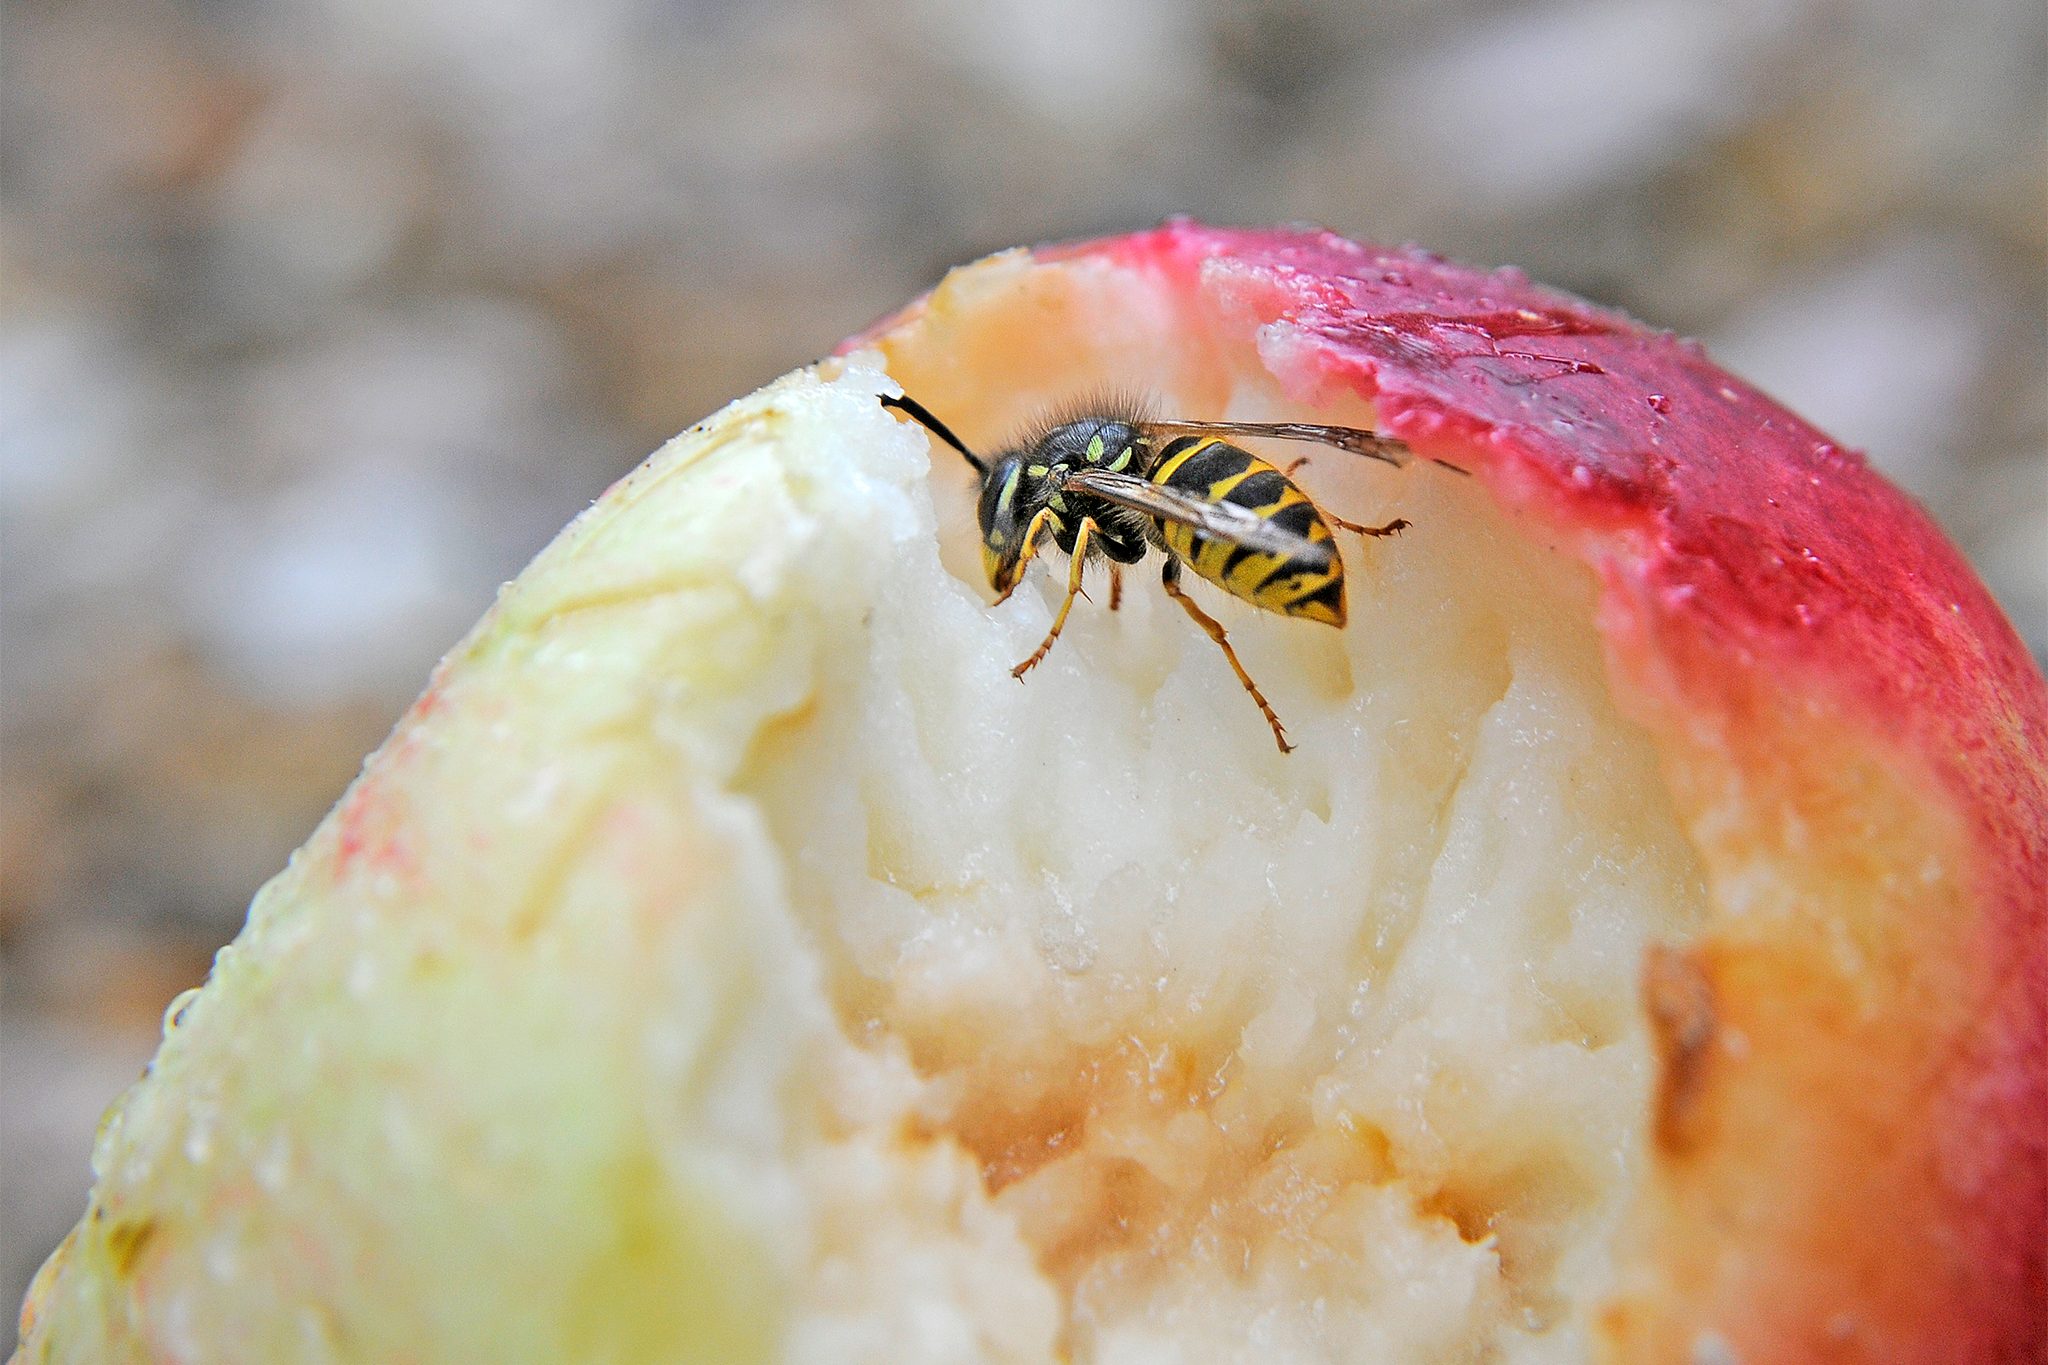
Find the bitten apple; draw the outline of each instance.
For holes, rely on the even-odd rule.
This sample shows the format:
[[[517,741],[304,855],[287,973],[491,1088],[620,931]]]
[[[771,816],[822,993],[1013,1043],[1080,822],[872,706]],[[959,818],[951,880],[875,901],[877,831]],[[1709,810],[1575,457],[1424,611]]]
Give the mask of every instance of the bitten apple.
[[[2044,1126],[2048,1105],[2048,691],[2006,621],[1925,515],[1854,456],[1677,340],[1523,280],[1309,232],[1238,232],[1179,222],[1149,233],[981,261],[826,361],[732,404],[615,486],[507,589],[292,864],[264,890],[206,987],[171,1010],[162,1053],[102,1129],[93,1202],[23,1310],[28,1360],[981,1360],[2030,1361],[2044,1351]],[[1040,638],[1059,590],[1043,572],[991,610],[971,528],[972,471],[875,401],[903,389],[987,445],[1052,403],[1110,385],[1145,389],[1163,414],[1377,425],[1426,458],[1402,471],[1315,451],[1298,482],[1343,517],[1412,523],[1399,540],[1346,543],[1352,619],[1344,630],[1262,615],[1200,586],[1300,746],[1283,757],[1211,643],[1140,577],[1113,615],[1098,592],[1022,687],[1008,670]]]

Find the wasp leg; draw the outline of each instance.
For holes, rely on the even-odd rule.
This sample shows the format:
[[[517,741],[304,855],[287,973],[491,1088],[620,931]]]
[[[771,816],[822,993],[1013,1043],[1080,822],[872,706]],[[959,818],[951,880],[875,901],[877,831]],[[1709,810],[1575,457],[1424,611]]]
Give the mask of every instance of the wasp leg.
[[[1090,543],[1098,527],[1091,518],[1083,518],[1076,536],[1070,563],[1067,592],[1045,639],[1031,655],[1012,670],[1012,675],[1021,681],[1024,675],[1044,658],[1060,634],[1075,598],[1083,595],[1082,584]]]
[[[1110,593],[1108,603],[1108,609],[1113,612],[1119,610],[1122,593],[1121,574],[1121,565],[1111,560],[1109,565],[1110,583]]]
[[[1292,478],[1296,471],[1310,463],[1312,457],[1306,456],[1301,456],[1292,461],[1283,468],[1283,472],[1287,477]]]
[[[1038,552],[1044,530],[1054,516],[1050,509],[1041,509],[1027,526],[1015,573],[1009,587],[1002,590],[991,606],[1001,606],[1021,583],[1028,565]]]
[[[1365,536],[1380,537],[1393,535],[1412,525],[1404,518],[1397,518],[1380,526],[1369,526],[1349,521],[1328,512],[1324,511],[1323,516],[1337,527]]]
[[[1193,601],[1179,584],[1180,564],[1178,560],[1168,557],[1162,571],[1162,584],[1165,590],[1210,637],[1222,650],[1241,683],[1257,705],[1265,718],[1282,753],[1292,752],[1293,746],[1288,741],[1282,723],[1256,684],[1244,668],[1227,639],[1224,628]]]

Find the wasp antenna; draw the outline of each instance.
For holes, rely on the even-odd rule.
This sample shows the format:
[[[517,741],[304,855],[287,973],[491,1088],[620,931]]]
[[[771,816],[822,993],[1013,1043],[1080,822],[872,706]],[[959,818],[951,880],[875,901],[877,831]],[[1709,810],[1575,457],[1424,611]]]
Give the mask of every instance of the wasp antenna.
[[[884,395],[878,396],[881,406],[901,410],[953,447],[980,473],[987,474],[988,465],[972,452],[951,429],[921,404],[907,396]]]

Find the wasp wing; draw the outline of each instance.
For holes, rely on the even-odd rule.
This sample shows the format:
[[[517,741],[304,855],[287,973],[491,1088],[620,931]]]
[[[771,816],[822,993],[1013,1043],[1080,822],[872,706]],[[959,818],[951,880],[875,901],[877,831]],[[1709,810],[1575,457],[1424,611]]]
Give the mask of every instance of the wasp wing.
[[[1084,467],[1067,472],[1064,488],[1086,493],[1131,510],[1194,528],[1205,536],[1267,554],[1302,561],[1319,569],[1327,567],[1335,551],[1330,541],[1312,541],[1240,505],[1225,501],[1206,501],[1137,476],[1096,467]]]
[[[1229,436],[1314,442],[1403,467],[1415,458],[1406,443],[1362,429],[1305,423],[1201,422],[1156,421],[1145,423],[1148,429],[1166,434]]]

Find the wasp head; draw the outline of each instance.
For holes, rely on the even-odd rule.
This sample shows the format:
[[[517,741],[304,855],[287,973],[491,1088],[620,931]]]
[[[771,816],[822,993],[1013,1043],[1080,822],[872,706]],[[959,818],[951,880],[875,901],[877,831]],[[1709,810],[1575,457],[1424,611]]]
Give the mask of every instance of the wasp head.
[[[1024,573],[1034,522],[1054,491],[1044,465],[1027,466],[1028,453],[1017,451],[1002,454],[990,466],[981,485],[977,512],[983,540],[983,564],[991,585],[999,594],[1011,591]]]
[[[1062,428],[1027,445],[1004,452],[991,462],[977,455],[935,415],[907,395],[879,395],[881,406],[903,411],[958,451],[982,478],[977,511],[983,538],[983,565],[992,586],[1005,597],[1016,586],[1029,559],[1034,535],[1049,531],[1057,536],[1062,530],[1056,513],[1046,505],[1059,495],[1063,480],[1044,451],[1066,428]],[[1102,442],[1097,438],[1093,443],[1098,451]]]

